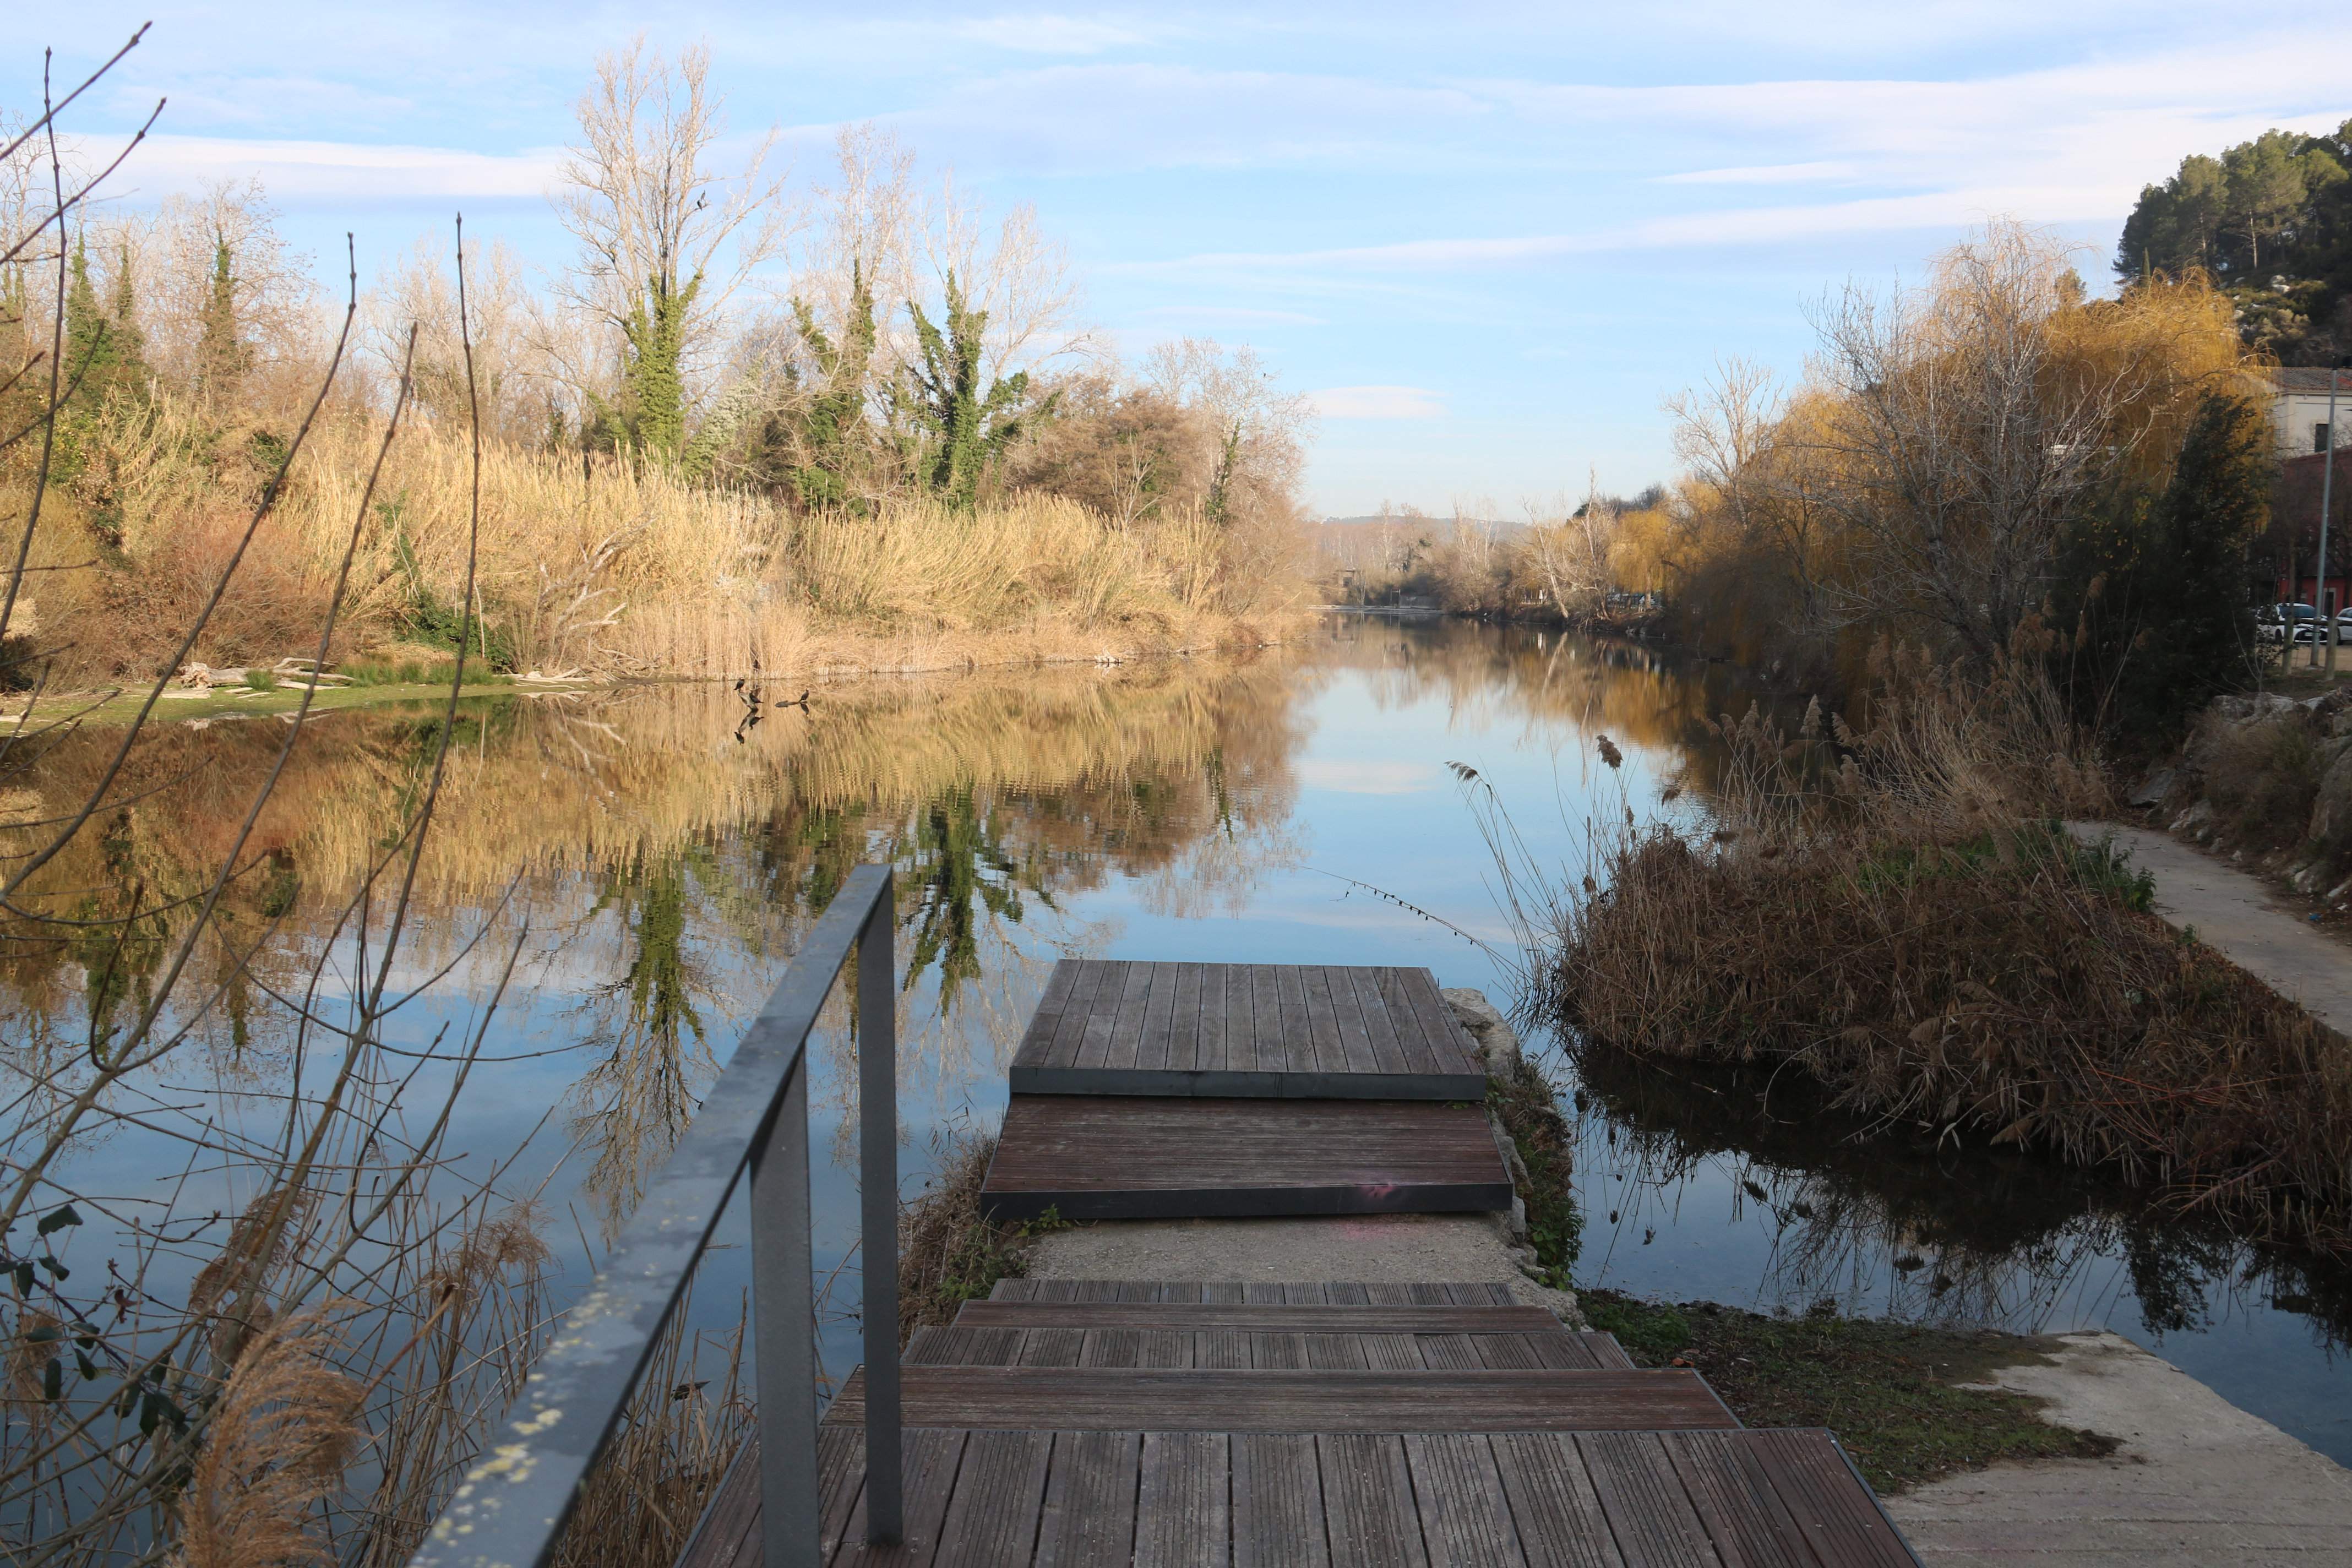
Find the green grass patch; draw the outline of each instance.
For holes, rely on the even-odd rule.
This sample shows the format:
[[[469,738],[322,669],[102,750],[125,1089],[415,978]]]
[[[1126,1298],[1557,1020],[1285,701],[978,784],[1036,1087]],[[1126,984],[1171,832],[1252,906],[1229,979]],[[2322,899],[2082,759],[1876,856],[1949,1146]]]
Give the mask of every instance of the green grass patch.
[[[1593,1327],[1614,1334],[1639,1365],[1696,1367],[1744,1425],[1754,1426],[1821,1426],[1833,1431],[1872,1486],[1883,1495],[2002,1460],[2105,1457],[2118,1446],[2113,1437],[2054,1426],[2041,1418],[2042,1402],[2024,1395],[1957,1386],[1982,1379],[1999,1367],[2049,1362],[2049,1341],[1988,1331],[1953,1330],[1816,1313],[1796,1318],[1769,1317],[1713,1303],[1656,1304],[1602,1289],[1579,1292],[1584,1313]]]
[[[1527,1169],[1528,1181],[1517,1184],[1518,1194],[1526,1206],[1530,1240],[1553,1288],[1569,1289],[1569,1271],[1579,1253],[1583,1218],[1573,1199],[1572,1169],[1573,1132],[1559,1109],[1559,1091],[1541,1068],[1522,1056],[1514,1069],[1489,1073],[1487,1102],[1504,1126]]]

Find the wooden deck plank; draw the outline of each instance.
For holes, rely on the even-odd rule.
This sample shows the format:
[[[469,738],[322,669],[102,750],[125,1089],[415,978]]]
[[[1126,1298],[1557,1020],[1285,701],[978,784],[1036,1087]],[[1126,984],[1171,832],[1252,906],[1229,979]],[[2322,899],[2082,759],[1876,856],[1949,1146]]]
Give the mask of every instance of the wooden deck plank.
[[[1321,966],[1295,966],[1291,971],[1303,998],[1304,1026],[1313,1049],[1317,1072],[1324,1074],[1351,1073],[1360,1070],[1348,1060],[1339,1034],[1335,1009]]]
[[[1209,1568],[1230,1562],[1229,1475],[1229,1438],[1224,1433],[1206,1431],[1150,1431],[1143,1436],[1133,1561],[1136,1568]]]
[[[1629,1568],[1718,1568],[1722,1561],[1714,1550],[1705,1527],[1654,1431],[1585,1432],[1575,1436],[1604,1514]]]
[[[1074,1068],[1102,1068],[1108,1066],[1113,1026],[1117,1018],[1118,998],[1123,994],[1131,965],[1124,961],[1103,961],[1099,967],[1095,993],[1087,1010],[1081,1016],[1077,1041],[1068,1065]]]
[[[1014,1095],[1008,1105],[996,1153],[982,1187],[984,1207],[1005,1219],[1035,1219],[1051,1208],[1066,1219],[1430,1212],[1495,1212],[1508,1207],[1511,1187],[1481,1107],[1376,1100],[1162,1100]]]
[[[1407,983],[1407,971],[1400,966],[1381,969],[1375,979],[1388,1015],[1394,1027],[1406,1072],[1424,1071],[1440,1058],[1434,1045],[1426,1037],[1419,1013]]]
[[[1155,963],[1149,964],[1144,1000],[1135,1050],[1128,1065],[1138,1070],[1164,1069],[1171,1056],[1170,1040],[1178,966],[1172,963]]]
[[[1403,1438],[1425,1545],[1433,1568],[1510,1568],[1526,1561],[1486,1436],[1482,1434],[1428,1435],[1412,1433]]]
[[[838,1568],[853,1564],[912,1568],[931,1563],[969,1434],[961,1430],[908,1431],[904,1437],[905,1482],[902,1536],[900,1542],[870,1548],[866,1542],[866,1520],[862,1462],[856,1468],[859,1481],[856,1500],[827,1560]]]
[[[1232,1436],[1230,1450],[1234,1568],[1331,1568],[1315,1438],[1304,1434],[1249,1434]]]
[[[1529,1568],[1623,1568],[1624,1564],[1574,1438],[1559,1434],[1496,1434],[1488,1439],[1496,1462],[1499,1485],[1510,1508]]]
[[[1408,968],[1401,971],[1402,986],[1421,1025],[1424,1048],[1431,1071],[1447,1060],[1465,1058],[1475,1063],[1479,1059],[1466,1034],[1439,994],[1433,976],[1424,968]]]
[[[1174,1063],[1203,1064],[1201,1038],[1202,1011],[1201,991],[1203,965],[1196,962],[1176,964],[1174,985],[1162,1058],[1156,1065],[1164,1068]]]
[[[1148,962],[1130,962],[1128,966],[1102,1066],[1115,1072],[1131,1072],[1137,1069],[1139,1050],[1145,1018],[1160,965]]]
[[[1072,990],[1081,972],[1078,963],[1064,959],[1056,963],[1049,975],[1047,984],[1024,1034],[1016,1055],[1050,1056],[1052,1044],[1070,1004]]]
[[[1372,1048],[1368,1028],[1348,968],[1328,965],[1313,972],[1328,996],[1339,1041],[1344,1070],[1353,1074],[1377,1074],[1382,1070]]]
[[[1546,1308],[1520,1304],[1440,1305],[1346,1303],[1225,1303],[1211,1301],[1107,1302],[1041,1302],[1002,1298],[965,1302],[957,1313],[956,1326],[972,1328],[1120,1327],[1198,1329],[1217,1327],[1307,1331],[1511,1333],[1570,1333]],[[1364,1291],[1363,1286],[1334,1285],[1329,1289]],[[1029,1287],[1033,1280],[1007,1281],[1001,1284]]]
[[[1113,964],[1103,961],[1068,961],[1076,970],[1063,1016],[1046,1050],[1042,1065],[1062,1068],[1075,1067],[1082,1053],[1087,1029],[1094,1015],[1096,1003],[1102,988],[1115,973]]]
[[[1662,1444],[1727,1568],[1819,1568],[1790,1511],[1740,1444],[1689,1444],[1680,1441],[1686,1434],[1671,1434]]]
[[[1258,1068],[1254,1038],[1252,984],[1245,965],[1212,965],[1218,988],[1217,1033],[1223,1046],[1223,1071],[1234,1074],[1254,1072]],[[1211,972],[1204,970],[1204,999]],[[1204,1059],[1204,1070],[1211,1070]]]
[[[1282,1016],[1279,965],[1252,965],[1247,973],[1252,1011],[1251,1052],[1259,1068],[1283,1074],[1311,1074],[1311,1063],[1297,1062]]]
[[[1828,1568],[1916,1568],[1918,1559],[1903,1541],[1829,1431],[1811,1429],[1760,1431],[1747,1435],[1738,1451],[1752,1460],[1780,1501],[1786,1505],[1811,1548]],[[1855,1505],[1857,1496],[1867,1501],[1867,1509]]]
[[[1328,1537],[1334,1563],[1362,1564],[1369,1568],[1428,1568],[1402,1437],[1396,1436],[1322,1434],[1316,1440]]]
[[[1139,1473],[1141,1434],[1129,1432],[1058,1432],[1055,1434],[1050,1477],[1039,1520],[1034,1568],[1088,1568],[1129,1563],[1133,1547],[1138,1477]]]
[[[970,1434],[932,1561],[933,1568],[1001,1568],[1002,1564],[1024,1563],[1031,1557],[1046,1487],[1053,1435],[1050,1431],[985,1431]]]
[[[1361,966],[1349,966],[1333,972],[1346,974],[1366,1029],[1377,1072],[1401,1075],[1407,1071],[1407,1058],[1387,1002],[1381,992],[1381,970]]]
[[[1119,1429],[1334,1432],[1611,1431],[1738,1427],[1736,1421],[1696,1373],[1685,1371],[1448,1371],[1445,1375],[1389,1371],[1107,1369],[1029,1364],[1018,1367],[904,1366],[902,1418],[908,1427]],[[824,1418],[830,1425],[856,1425],[863,1418],[865,1394],[862,1368],[849,1376]]]

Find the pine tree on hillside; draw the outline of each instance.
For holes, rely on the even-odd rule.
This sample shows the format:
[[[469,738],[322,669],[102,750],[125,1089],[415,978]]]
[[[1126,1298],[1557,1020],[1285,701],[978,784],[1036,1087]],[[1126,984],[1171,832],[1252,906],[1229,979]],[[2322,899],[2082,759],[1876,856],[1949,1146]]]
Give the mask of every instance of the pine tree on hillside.
[[[2163,184],[2147,185],[2122,229],[2113,267],[2126,283],[2147,273],[2204,272],[2223,287],[2238,308],[2242,335],[2249,346],[2292,363],[2324,364],[2352,347],[2352,119],[2329,135],[2305,136],[2274,130],[2212,156],[2191,154]]]

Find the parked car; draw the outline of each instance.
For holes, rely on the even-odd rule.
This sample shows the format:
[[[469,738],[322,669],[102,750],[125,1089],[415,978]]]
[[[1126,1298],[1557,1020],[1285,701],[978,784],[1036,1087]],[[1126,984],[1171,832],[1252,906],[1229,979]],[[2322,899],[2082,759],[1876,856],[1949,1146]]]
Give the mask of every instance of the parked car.
[[[2258,640],[2310,644],[2324,637],[2320,614],[2314,605],[2304,603],[2273,604],[2257,613],[2256,628]],[[2352,609],[2338,614],[2336,624],[2338,641],[2348,631],[2352,631]]]

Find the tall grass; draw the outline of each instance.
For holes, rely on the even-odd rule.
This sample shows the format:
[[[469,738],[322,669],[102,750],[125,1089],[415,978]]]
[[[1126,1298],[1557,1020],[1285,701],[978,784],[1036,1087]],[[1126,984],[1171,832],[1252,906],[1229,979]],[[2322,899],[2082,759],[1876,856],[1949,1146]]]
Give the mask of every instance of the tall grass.
[[[2112,1167],[2184,1206],[2219,1208],[2254,1233],[2334,1248],[2352,1247],[2352,1054],[2300,1009],[2148,911],[2147,884],[2105,849],[2078,842],[2053,819],[2102,804],[2100,761],[2032,663],[2011,663],[1979,684],[1882,656],[1876,720],[1866,731],[1810,722],[1792,739],[1755,715],[1721,726],[1733,762],[1701,826],[1624,823],[1603,831],[1591,876],[1554,894],[1539,976],[1543,1009],[1586,1049],[1787,1068],[1820,1081],[1847,1110],[1937,1133],[2040,1149],[2075,1163]]]
[[[477,591],[484,652],[519,669],[714,677],[837,668],[945,668],[980,662],[1118,657],[1229,641],[1256,642],[1297,614],[1306,595],[1286,561],[1264,559],[1263,543],[1186,512],[1120,527],[1070,499],[1023,492],[964,511],[919,499],[887,503],[872,514],[794,514],[761,496],[682,479],[656,465],[485,444],[479,472],[479,534],[472,535],[475,469],[465,433],[420,423],[396,437],[377,481],[354,562],[339,652],[447,639],[459,612],[469,544],[478,550]],[[265,432],[221,428],[215,412],[160,389],[152,398],[110,401],[85,438],[93,454],[61,499],[78,526],[48,542],[55,557],[103,555],[102,570],[61,574],[43,590],[42,624],[65,647],[60,667],[85,679],[152,671],[200,584],[208,585],[253,480],[247,457]],[[363,419],[328,419],[310,440],[259,552],[210,624],[198,655],[217,665],[269,661],[316,633],[375,453]]]

